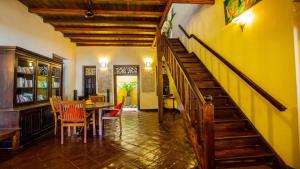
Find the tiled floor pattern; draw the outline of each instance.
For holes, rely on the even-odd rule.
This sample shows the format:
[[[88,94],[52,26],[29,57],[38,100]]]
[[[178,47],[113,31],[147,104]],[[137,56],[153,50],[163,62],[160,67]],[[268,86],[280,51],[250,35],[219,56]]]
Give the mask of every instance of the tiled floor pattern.
[[[166,114],[166,119],[164,123],[159,126],[157,113],[153,112],[124,112],[123,119],[123,133],[121,137],[118,127],[114,127],[119,123],[115,122],[107,122],[105,125],[105,134],[102,139],[94,138],[90,135],[87,144],[83,144],[80,136],[65,137],[65,144],[61,146],[59,135],[55,137],[54,136],[44,139],[38,143],[13,154],[4,151],[0,151],[0,169],[100,169],[104,168],[109,169],[124,168],[133,169],[137,168],[162,169],[182,169],[195,168],[196,164],[195,157],[192,149],[188,142],[183,126],[180,115],[176,115],[175,119],[170,115]]]

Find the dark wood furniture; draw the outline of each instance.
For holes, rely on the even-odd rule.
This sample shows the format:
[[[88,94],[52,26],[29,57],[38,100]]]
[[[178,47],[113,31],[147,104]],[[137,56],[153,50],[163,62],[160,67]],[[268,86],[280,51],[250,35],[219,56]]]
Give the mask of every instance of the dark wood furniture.
[[[90,95],[91,96],[95,96],[96,94],[96,66],[84,66],[83,69],[84,76],[83,77],[83,90],[85,99],[88,99]]]
[[[0,46],[0,87],[0,129],[5,128],[20,128],[20,139],[19,139],[21,146],[30,143],[34,140],[46,135],[53,127],[54,122],[52,113],[50,110],[49,98],[52,96],[62,97],[62,83],[63,79],[62,72],[62,61],[52,59],[35,53],[19,47],[11,46]],[[0,143],[0,147],[8,147],[11,141],[6,140],[1,142]]]
[[[14,149],[14,150],[18,148],[19,146],[19,140],[20,134],[19,129],[0,129],[0,141],[12,138],[12,149]]]

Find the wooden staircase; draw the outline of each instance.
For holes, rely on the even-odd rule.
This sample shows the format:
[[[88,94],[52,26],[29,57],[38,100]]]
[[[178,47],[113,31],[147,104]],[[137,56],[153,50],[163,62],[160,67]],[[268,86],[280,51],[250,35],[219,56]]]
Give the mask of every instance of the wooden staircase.
[[[201,168],[230,168],[265,169],[273,168],[277,169],[288,168],[286,165],[269,145],[244,114],[204,65],[194,53],[189,53],[182,44],[179,39],[170,39],[162,38],[164,42],[161,44],[164,48],[165,65],[169,72],[169,78],[173,79],[178,91],[179,96],[185,112],[184,117],[186,121],[187,131],[193,127],[195,135],[189,138],[197,137],[190,143],[199,145],[193,146],[198,157],[199,164]],[[209,114],[203,110],[204,104],[197,103],[197,91],[186,88],[192,88],[194,84],[204,99],[210,98],[213,104],[213,120],[210,127],[209,121],[205,121],[205,114]],[[212,139],[205,139],[203,135],[198,133],[208,132],[211,127],[213,132]],[[207,147],[210,143],[204,144],[210,140],[213,141],[212,147]],[[215,150],[211,155],[204,154],[210,150]],[[202,160],[212,160],[211,164]],[[196,106],[197,111],[191,110]],[[198,150],[200,149],[205,149],[208,151]],[[202,112],[202,115],[196,115]],[[188,113],[186,112],[188,108]]]

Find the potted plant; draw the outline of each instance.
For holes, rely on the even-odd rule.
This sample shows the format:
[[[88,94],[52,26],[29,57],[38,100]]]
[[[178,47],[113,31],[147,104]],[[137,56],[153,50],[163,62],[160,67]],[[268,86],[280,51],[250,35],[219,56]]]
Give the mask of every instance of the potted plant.
[[[137,81],[135,79],[134,81],[126,82],[119,83],[121,84],[119,85],[121,89],[125,89],[127,93],[126,96],[127,94],[126,99],[126,105],[130,105],[131,103],[131,97],[130,95],[132,91],[137,85]]]
[[[171,11],[171,15],[169,19],[170,20],[167,20],[164,27],[163,32],[166,36],[168,38],[172,37],[171,36],[171,31],[173,27],[173,20],[176,14],[174,11],[173,7]]]

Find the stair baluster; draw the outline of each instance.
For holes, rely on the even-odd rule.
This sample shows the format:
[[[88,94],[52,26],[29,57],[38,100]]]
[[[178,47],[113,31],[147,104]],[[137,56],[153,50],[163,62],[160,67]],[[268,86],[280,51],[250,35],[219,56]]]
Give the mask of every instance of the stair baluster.
[[[214,161],[215,157],[214,150],[214,107],[211,100],[205,100],[201,94],[194,81],[191,80],[186,71],[183,67],[174,53],[176,53],[170,46],[169,42],[165,36],[162,36],[160,44],[164,47],[163,51],[163,55],[165,59],[168,76],[171,76],[177,89],[181,103],[183,107],[183,116],[184,122],[188,135],[190,141],[195,151],[196,157],[198,161],[201,168],[206,169],[210,169],[214,168]]]

